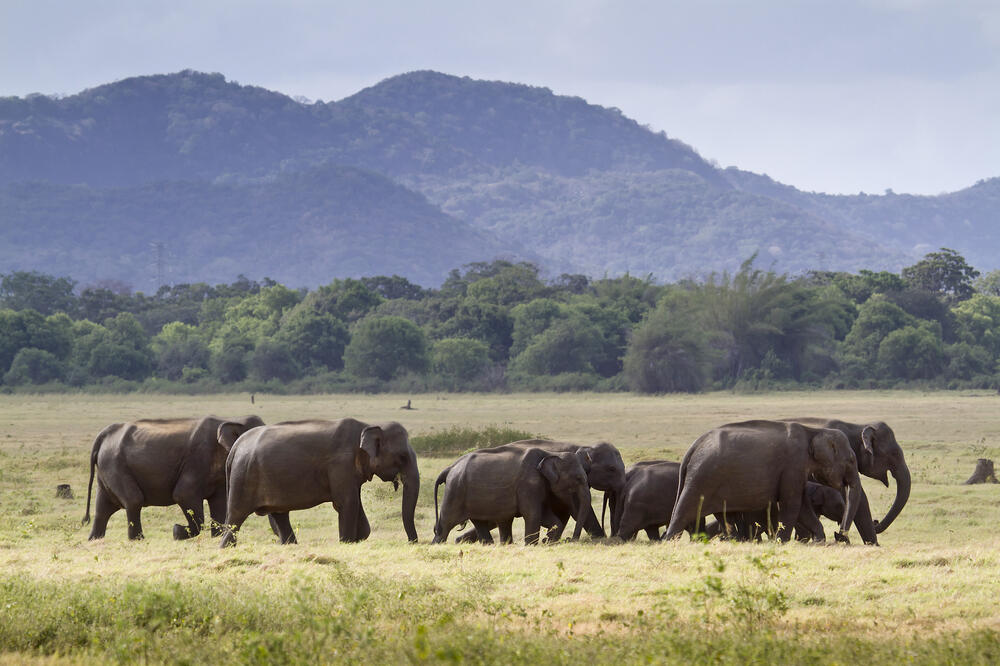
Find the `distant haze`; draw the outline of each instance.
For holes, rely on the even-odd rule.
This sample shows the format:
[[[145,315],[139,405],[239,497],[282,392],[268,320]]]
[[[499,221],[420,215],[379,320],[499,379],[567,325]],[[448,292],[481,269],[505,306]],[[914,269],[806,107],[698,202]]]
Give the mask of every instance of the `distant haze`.
[[[82,3],[71,0],[7,0],[0,4],[0,95],[71,93],[128,76],[182,70],[218,71],[235,80],[314,99],[337,100],[388,76],[419,69],[547,86],[555,92],[622,109],[626,115],[691,145],[705,158],[767,175],[803,190],[843,193],[894,191],[930,194],[957,190],[1000,173],[1000,3],[921,0],[814,2],[505,2],[488,6],[456,0],[430,3],[376,1],[360,3],[177,0],[154,4],[116,0]]]

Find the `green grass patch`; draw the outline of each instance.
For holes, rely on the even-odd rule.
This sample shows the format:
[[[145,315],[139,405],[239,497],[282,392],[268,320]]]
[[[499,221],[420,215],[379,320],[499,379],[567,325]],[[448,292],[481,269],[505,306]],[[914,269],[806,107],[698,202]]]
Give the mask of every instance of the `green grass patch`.
[[[417,453],[434,456],[443,455],[456,455],[472,450],[497,446],[520,440],[539,438],[539,435],[507,425],[493,424],[478,428],[454,425],[425,435],[411,436],[410,442]]]

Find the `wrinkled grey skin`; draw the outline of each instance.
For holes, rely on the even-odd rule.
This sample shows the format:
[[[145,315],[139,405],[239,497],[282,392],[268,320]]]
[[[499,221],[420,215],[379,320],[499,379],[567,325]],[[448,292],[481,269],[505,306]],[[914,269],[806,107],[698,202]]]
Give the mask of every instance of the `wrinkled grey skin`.
[[[797,540],[822,542],[826,541],[826,534],[817,516],[827,517],[837,523],[841,522],[847,504],[841,492],[831,487],[810,481],[806,485],[802,506],[799,516],[794,526]],[[722,534],[731,539],[745,541],[760,540],[763,534],[773,534],[778,525],[779,518],[777,508],[772,506],[769,513],[767,509],[750,512],[739,512],[727,515],[716,514],[716,521],[706,526],[706,532],[712,534]],[[839,535],[838,540],[847,542],[847,538]]]
[[[219,547],[234,545],[239,528],[250,514],[269,515],[282,543],[296,543],[288,516],[289,511],[311,508],[324,502],[331,502],[339,515],[339,539],[343,542],[362,541],[370,535],[370,526],[361,503],[361,486],[375,476],[386,482],[403,482],[402,521],[409,540],[415,542],[414,512],[419,491],[419,475],[416,458],[404,426],[394,422],[371,425],[350,418],[334,421],[319,420],[281,423],[260,428],[247,433],[234,444],[226,463],[229,490],[224,534]]]
[[[547,515],[552,520],[551,506],[557,503],[571,507],[577,523],[573,538],[579,538],[587,511],[591,509],[591,496],[586,474],[575,453],[567,452],[554,453],[538,448],[525,448],[518,446],[506,446],[476,451],[465,455],[441,472],[435,484],[435,508],[436,514],[434,544],[444,542],[455,525],[471,519],[482,543],[493,543],[487,525],[498,525],[501,543],[512,543],[512,520],[522,515],[525,522],[525,542],[532,545],[538,542],[540,528]],[[442,483],[446,485],[439,513],[437,498],[438,488]],[[560,521],[559,532],[565,523]]]
[[[857,460],[859,473],[878,480],[889,488],[888,473],[892,474],[896,482],[896,494],[892,505],[882,520],[873,520],[868,499],[862,488],[858,509],[853,520],[865,544],[877,545],[877,536],[890,526],[907,502],[911,487],[911,476],[902,451],[891,428],[883,422],[856,424],[838,420],[813,417],[782,419],[813,427],[838,429],[846,435]]]
[[[748,421],[719,427],[702,435],[690,447],[681,464],[677,501],[664,539],[674,538],[691,523],[709,514],[751,511],[777,504],[779,522],[782,526],[777,533],[780,540],[787,541],[800,514],[807,481],[812,479],[837,489],[848,488],[847,506],[840,526],[843,533],[847,532],[857,509],[861,490],[857,462],[846,436],[838,430],[807,427],[799,423],[766,421]]]
[[[612,531],[614,527],[614,513],[618,498],[625,483],[625,466],[620,453],[617,448],[607,442],[602,442],[587,446],[572,443],[538,439],[515,441],[504,446],[523,448],[540,448],[551,453],[566,452],[577,454],[587,476],[590,489],[604,491],[604,501],[612,506]],[[553,519],[546,518],[542,525],[548,529],[547,536],[548,540],[559,540],[567,520],[574,512],[565,504],[555,500],[550,512]],[[583,527],[592,538],[603,538],[605,534],[602,524],[598,521],[593,509],[589,507],[585,517]],[[456,542],[473,542],[480,538],[475,529],[470,529],[456,538]],[[487,524],[485,528],[489,530],[496,526]]]
[[[186,525],[174,524],[173,532],[174,539],[186,539],[200,534],[204,521],[204,501],[208,500],[213,536],[220,533],[219,527],[224,519],[226,498],[225,469],[226,457],[237,438],[250,429],[264,424],[257,415],[228,420],[210,416],[199,419],[144,420],[109,425],[98,434],[92,446],[87,508],[83,523],[90,523],[90,500],[96,470],[98,483],[94,520],[89,540],[104,538],[109,517],[122,508],[126,510],[129,539],[143,539],[140,515],[141,507],[179,505],[186,519]]]
[[[645,531],[650,540],[660,540],[659,528],[669,524],[676,498],[680,467],[680,463],[668,461],[644,461],[630,466],[626,471],[624,487],[620,495],[620,499],[612,518],[612,535],[627,541],[634,539],[639,530]]]

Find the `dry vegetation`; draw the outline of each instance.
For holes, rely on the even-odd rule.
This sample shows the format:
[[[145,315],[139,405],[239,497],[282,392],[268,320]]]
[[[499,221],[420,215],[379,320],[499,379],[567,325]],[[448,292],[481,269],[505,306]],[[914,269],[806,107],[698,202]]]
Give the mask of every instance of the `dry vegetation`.
[[[604,661],[839,661],[994,662],[1000,648],[1000,608],[994,600],[1000,585],[1000,485],[962,486],[979,457],[1000,458],[1000,397],[988,393],[814,392],[755,395],[718,394],[660,397],[621,395],[429,395],[416,397],[413,411],[400,411],[405,395],[292,397],[228,395],[210,397],[120,396],[0,396],[0,649],[10,660],[199,662],[208,659],[271,663],[357,660],[576,661],[584,657]],[[421,458],[422,486],[416,524],[423,543],[407,545],[399,517],[400,498],[388,483],[367,484],[363,498],[373,526],[371,540],[345,546],[336,542],[336,514],[329,505],[291,514],[300,545],[279,547],[261,517],[248,520],[237,548],[221,551],[210,536],[174,543],[169,527],[181,517],[176,507],[144,510],[145,542],[128,543],[122,511],[111,519],[106,540],[90,543],[82,526],[91,439],[106,423],[143,417],[257,412],[268,422],[294,418],[353,416],[367,420],[399,419],[416,436],[463,426],[499,425],[576,442],[610,441],[620,447],[627,463],[646,458],[679,458],[695,436],[715,425],[752,417],[831,415],[851,420],[884,419],[894,428],[914,475],[910,503],[876,548],[864,547],[672,542],[621,544],[584,541],[536,547],[429,546],[433,519],[433,478],[449,459]],[[864,479],[877,517],[886,512],[895,489]],[[58,483],[72,483],[74,501],[55,498]]]

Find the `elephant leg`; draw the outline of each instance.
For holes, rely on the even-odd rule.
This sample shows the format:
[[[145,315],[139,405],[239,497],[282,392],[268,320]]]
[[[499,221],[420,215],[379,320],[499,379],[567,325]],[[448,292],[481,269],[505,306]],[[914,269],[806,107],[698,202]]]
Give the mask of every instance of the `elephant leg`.
[[[693,480],[690,486],[685,486],[680,493],[676,503],[666,532],[663,537],[664,540],[672,539],[686,529],[692,530],[699,533],[704,523],[705,514],[701,511],[704,503],[704,497],[698,492],[694,490]]]
[[[98,484],[95,506],[95,512],[91,531],[88,539],[92,540],[104,538],[108,522],[110,517],[122,507],[112,498],[110,494],[103,486],[103,484]]]
[[[339,507],[335,504],[339,514],[338,526],[339,534],[339,540],[342,542],[353,542],[357,541],[358,531],[358,525],[361,513],[360,488],[356,488],[353,492],[349,491],[346,497],[339,503]]]
[[[826,539],[824,529],[811,504],[805,500],[802,504],[796,525],[796,533],[800,533],[807,538],[811,537],[813,541],[820,542],[825,542]]]
[[[803,490],[801,489],[796,493],[785,493],[779,501],[777,538],[783,543],[788,541],[791,537],[791,532],[801,513],[803,502],[802,503]],[[769,513],[772,507],[768,507]]]
[[[220,548],[235,546],[237,540],[236,536],[241,526],[251,512],[241,508],[234,507],[231,501],[223,529],[222,538],[220,542]]]
[[[658,541],[661,537],[658,526],[650,526],[643,529],[650,541]],[[632,537],[633,539],[635,535],[633,533]]]
[[[131,540],[143,540],[144,536],[141,523],[141,506],[126,506],[126,514],[128,522],[128,538]]]
[[[546,542],[556,542],[560,540],[565,529],[568,516],[563,517],[552,511],[550,507],[546,507],[542,514],[541,525],[547,528],[546,537]]]
[[[624,541],[630,541],[634,539],[640,526],[636,524],[637,522],[632,512],[627,509],[617,522],[617,531],[615,534]]]
[[[187,520],[187,525],[174,524],[173,528],[173,538],[176,540],[183,540],[198,536],[204,523],[204,513],[203,502],[200,498],[196,501],[184,499],[178,502],[183,514]]]
[[[588,511],[584,521],[583,527],[592,538],[604,538],[607,536],[596,515],[592,507]]]
[[[493,545],[494,540],[491,534],[491,528],[494,524],[487,521],[476,520],[472,520],[473,524],[475,527],[475,532],[477,533],[479,542],[485,545]]]
[[[513,519],[509,520],[501,521],[498,523],[498,527],[500,538],[500,544],[509,544],[513,543],[512,528]]]
[[[523,512],[523,516],[525,524],[525,545],[536,545],[539,541],[539,536],[543,511],[541,507],[535,506],[531,506]]]
[[[859,506],[855,516],[854,523],[864,543],[868,545],[878,545],[874,524],[871,514],[870,506],[866,495],[862,489],[860,495]]]
[[[273,513],[269,514],[269,521],[279,538],[281,544],[296,544],[297,542],[294,532],[291,526],[288,511],[281,513]]]
[[[213,495],[208,498],[209,513],[211,520],[210,530],[212,538],[221,536],[226,516],[226,497],[225,488],[216,491]]]
[[[360,498],[359,496],[358,511],[358,519],[356,541],[364,541],[370,536],[371,528],[363,507],[360,502]]]
[[[455,539],[455,543],[474,543],[480,539],[480,536],[478,532],[475,528],[471,528],[462,533]],[[487,531],[491,530],[496,527],[496,523],[489,521],[481,521]]]

